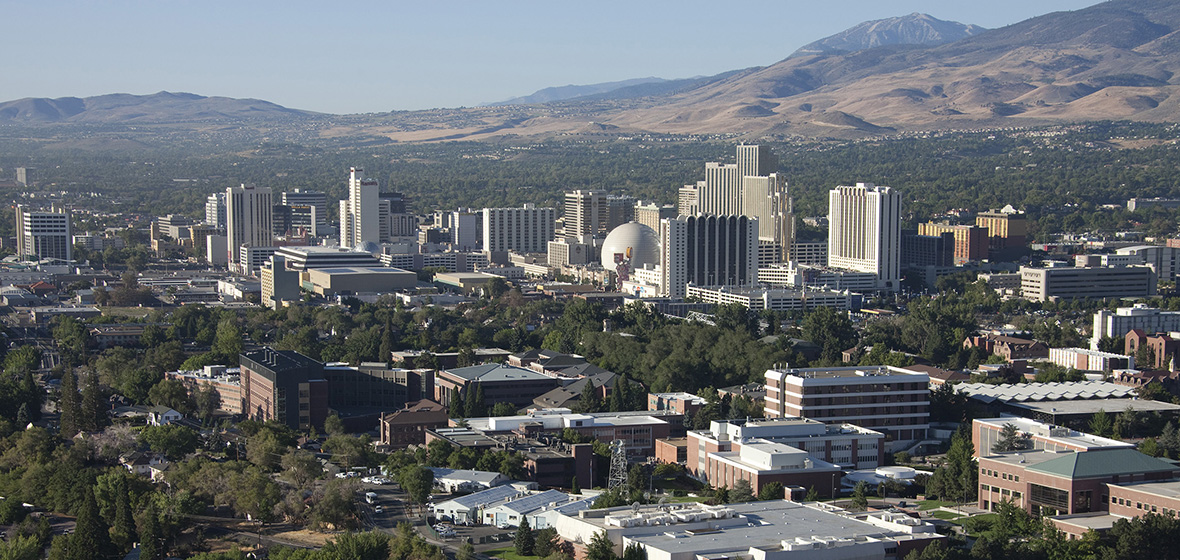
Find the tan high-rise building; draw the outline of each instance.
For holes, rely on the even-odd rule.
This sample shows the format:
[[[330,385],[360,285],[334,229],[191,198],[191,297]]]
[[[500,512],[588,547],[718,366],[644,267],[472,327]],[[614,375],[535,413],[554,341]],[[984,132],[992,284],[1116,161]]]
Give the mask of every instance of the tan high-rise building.
[[[918,235],[927,236],[938,236],[944,233],[951,233],[954,237],[954,261],[957,266],[970,261],[982,261],[988,257],[989,245],[988,229],[980,226],[940,224],[929,222],[919,224]]]
[[[722,215],[738,215],[757,219],[759,225],[758,238],[760,242],[780,247],[775,261],[782,262],[789,260],[795,232],[793,208],[786,177],[776,173],[778,162],[767,145],[739,145],[736,149],[736,164],[724,164],[712,162],[706,164],[704,181],[698,182],[696,186],[687,185],[679,191],[679,207],[681,215],[709,214]]]
[[[1011,247],[1023,247],[1027,242],[1027,220],[1025,214],[999,211],[989,211],[976,214],[976,225],[987,229],[990,240],[990,245],[994,248],[1001,249]]]
[[[240,262],[239,254],[241,246],[258,247],[268,247],[273,244],[272,229],[273,210],[272,193],[270,187],[257,187],[252,184],[244,184],[239,187],[231,187],[226,190],[226,226],[228,242],[227,247],[228,262],[236,264]]]

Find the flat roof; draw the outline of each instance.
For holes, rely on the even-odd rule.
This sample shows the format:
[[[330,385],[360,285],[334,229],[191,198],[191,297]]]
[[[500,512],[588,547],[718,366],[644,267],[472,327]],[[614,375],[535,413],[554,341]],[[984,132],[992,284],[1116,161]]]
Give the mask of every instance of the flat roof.
[[[1050,415],[1094,414],[1101,410],[1111,414],[1116,414],[1125,410],[1129,407],[1135,411],[1146,412],[1173,412],[1180,411],[1180,405],[1151,400],[1144,400],[1129,398],[1106,398],[1104,399],[1072,400],[1063,400],[1043,402],[1009,402],[1010,406]]]
[[[1116,521],[1126,518],[1102,512],[1094,512],[1090,513],[1058,516],[1049,518],[1054,522],[1087,530],[1094,530],[1098,531],[1111,529]]]
[[[1153,481],[1129,483],[1108,483],[1109,486],[1115,486],[1166,498],[1176,499],[1180,499],[1180,480],[1170,480],[1166,481]]]
[[[624,542],[638,542],[669,554],[694,552],[699,555],[727,552],[745,552],[752,548],[765,548],[769,550],[781,550],[783,542],[831,542],[848,539],[859,542],[869,542],[880,539],[905,540],[916,538],[940,538],[932,530],[928,533],[905,534],[820,507],[783,500],[726,505],[739,517],[734,524],[718,519],[712,529],[678,529],[677,524],[667,525],[658,535],[624,536]]]
[[[1024,402],[1031,401],[1061,401],[1085,399],[1121,398],[1135,395],[1135,388],[1102,381],[1080,381],[1078,382],[1063,382],[992,385],[981,383],[958,384],[956,388],[974,399],[990,402],[995,400]]]

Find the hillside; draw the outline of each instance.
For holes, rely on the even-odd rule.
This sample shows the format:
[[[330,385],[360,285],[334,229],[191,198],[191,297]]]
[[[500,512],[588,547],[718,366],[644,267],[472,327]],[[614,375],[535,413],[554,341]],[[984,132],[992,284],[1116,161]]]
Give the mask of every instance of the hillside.
[[[0,122],[31,123],[163,123],[228,120],[256,120],[302,118],[315,114],[309,112],[289,109],[270,102],[252,99],[237,99],[221,97],[206,97],[189,93],[160,92],[151,95],[112,94],[85,98],[68,97],[55,99],[27,98],[0,104]]]
[[[637,134],[726,134],[751,138],[858,137],[909,131],[1022,126],[1100,120],[1180,122],[1180,4],[1170,0],[1112,0],[1078,11],[1053,13],[937,45],[895,44],[853,51],[790,56],[770,66],[737,70],[705,78],[638,83],[554,102],[318,118],[315,114],[285,108],[265,102],[164,93],[147,96],[114,95],[83,99],[28,99],[0,104],[0,123],[104,123],[238,121],[257,123],[299,122],[288,139],[275,132],[269,138],[302,143],[365,144],[487,139],[512,135],[542,137],[558,135],[629,136]],[[862,41],[886,36],[879,21],[876,32],[845,33]]]
[[[847,52],[892,45],[937,45],[953,42],[986,31],[982,27],[938,19],[926,14],[914,13],[909,15],[865,22],[844,31],[808,44],[798,49],[792,56],[801,56]]]

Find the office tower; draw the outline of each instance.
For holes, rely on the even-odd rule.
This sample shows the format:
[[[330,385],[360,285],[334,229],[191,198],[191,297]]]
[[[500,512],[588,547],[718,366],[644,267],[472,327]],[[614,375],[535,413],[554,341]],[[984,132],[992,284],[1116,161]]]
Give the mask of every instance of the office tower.
[[[700,185],[704,182],[703,181],[693,185],[686,185],[680,188],[678,192],[677,207],[679,215],[693,215],[698,214]]]
[[[676,206],[668,205],[659,205],[655,203],[646,203],[639,201],[634,208],[634,219],[639,223],[647,226],[658,233],[660,221],[667,218],[674,218],[678,214]]]
[[[791,253],[795,236],[793,205],[788,189],[786,178],[776,173],[765,175],[744,176],[742,184],[742,199],[743,215],[757,219],[759,224],[758,238],[762,243],[777,246],[775,262],[785,262],[792,260]],[[750,148],[750,146],[741,146],[738,148]]]
[[[526,204],[521,208],[486,208],[482,210],[483,232],[483,250],[489,252],[504,252],[511,251],[527,253],[541,253],[547,251],[547,245],[554,237],[556,210],[552,208],[538,208],[531,204]]]
[[[892,291],[898,289],[900,278],[900,195],[890,187],[874,185],[870,183],[858,183],[857,186],[839,186],[829,192],[829,226],[828,263],[830,267],[877,274],[880,289]]]
[[[206,198],[205,217],[205,222],[219,229],[224,229],[226,226],[226,193],[221,192],[211,194]]]
[[[295,189],[294,191],[282,193],[281,198],[282,205],[292,208],[289,212],[291,220],[290,228],[306,230],[314,236],[327,226],[328,205],[327,196],[324,192]]]
[[[736,164],[706,163],[705,180],[693,187],[687,185],[679,190],[680,215],[706,214],[725,215],[741,215],[758,220],[760,230],[757,235],[760,241],[777,247],[776,262],[789,261],[794,239],[794,218],[792,202],[785,177],[776,173],[778,163],[767,145],[739,145],[736,149]]]
[[[407,199],[403,193],[396,192],[379,193],[379,218],[380,242],[390,242],[396,238],[417,236],[418,226],[417,216],[406,212],[407,204]]]
[[[606,230],[601,236],[604,236],[617,227],[624,224],[635,220],[635,210],[636,198],[624,195],[617,196],[611,195],[606,198],[607,211]]]
[[[17,167],[15,181],[21,185],[26,187],[30,186],[33,179],[33,174],[34,168],[24,167]]]
[[[577,190],[565,193],[563,212],[564,229],[563,235],[568,238],[579,238],[583,236],[605,236],[609,231],[607,224],[609,216],[609,208],[606,202],[607,195],[601,191],[581,190]]]
[[[689,282],[702,286],[732,286],[749,285],[757,283],[758,229],[757,220],[742,216],[692,215],[662,220],[660,232],[661,270],[660,292],[668,297],[683,298],[686,292],[686,286]]]
[[[925,236],[937,236],[947,232],[954,235],[954,265],[961,265],[971,261],[981,261],[987,259],[989,248],[988,228],[980,226],[940,224],[931,222],[919,224],[918,235]]]
[[[375,243],[381,243],[380,217],[381,209],[378,182],[374,179],[365,179],[363,169],[352,167],[350,171],[348,187],[348,199],[340,202],[340,245],[346,247],[355,247],[367,241]]]
[[[256,247],[267,247],[273,244],[272,227],[272,190],[268,187],[257,187],[252,184],[244,184],[239,187],[229,187],[225,193],[227,222],[226,226],[228,242],[227,247],[229,263],[240,263],[239,250],[241,246]]]
[[[30,260],[53,259],[72,260],[72,232],[71,215],[68,210],[54,206],[47,212],[30,210],[26,207],[18,205],[15,212],[18,256]]]
[[[988,229],[991,248],[998,250],[1016,247],[1024,247],[1027,241],[1027,220],[1025,215],[1009,207],[1001,210],[982,212],[976,215],[976,225]]]
[[[453,249],[459,251],[477,251],[481,249],[482,233],[482,219],[484,215],[480,212],[476,213],[460,211],[450,212],[449,225]]]

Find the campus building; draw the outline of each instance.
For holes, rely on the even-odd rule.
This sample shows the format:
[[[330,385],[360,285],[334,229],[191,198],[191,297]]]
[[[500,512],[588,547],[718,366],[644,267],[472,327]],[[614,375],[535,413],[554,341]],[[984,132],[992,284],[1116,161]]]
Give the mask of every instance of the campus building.
[[[770,369],[765,374],[766,393],[764,410],[766,418],[804,417],[830,424],[850,424],[879,431],[885,434],[891,448],[907,448],[926,439],[929,425],[929,376],[925,373],[889,366],[861,366],[853,367]]]

